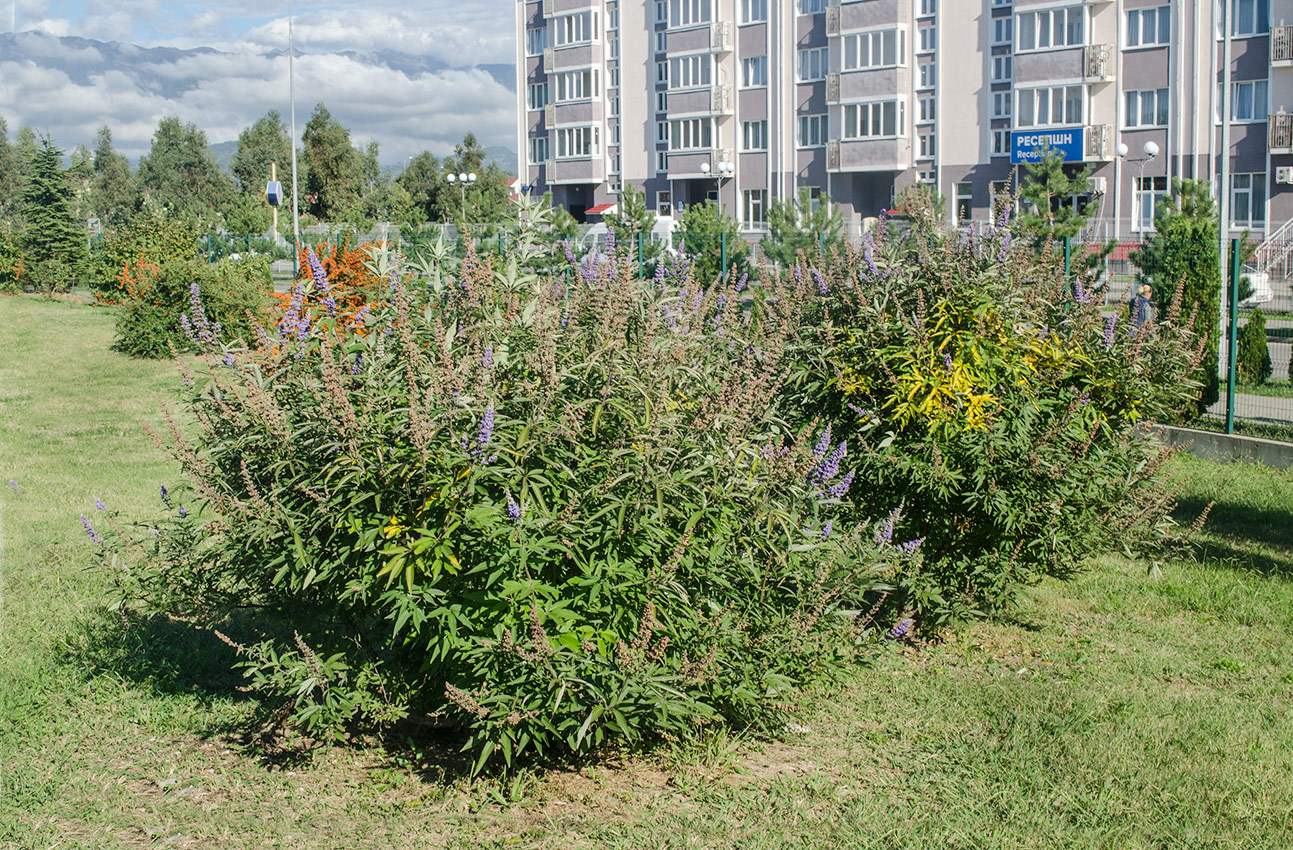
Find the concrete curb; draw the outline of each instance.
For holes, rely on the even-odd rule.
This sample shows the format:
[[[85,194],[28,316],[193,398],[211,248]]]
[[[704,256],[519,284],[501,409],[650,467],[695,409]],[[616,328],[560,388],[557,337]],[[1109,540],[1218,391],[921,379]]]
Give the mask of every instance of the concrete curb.
[[[1293,468],[1293,444],[1240,435],[1228,435],[1223,433],[1172,426],[1155,425],[1164,441],[1175,446],[1181,446],[1196,457],[1225,462],[1238,461],[1260,463],[1269,467],[1283,469]]]

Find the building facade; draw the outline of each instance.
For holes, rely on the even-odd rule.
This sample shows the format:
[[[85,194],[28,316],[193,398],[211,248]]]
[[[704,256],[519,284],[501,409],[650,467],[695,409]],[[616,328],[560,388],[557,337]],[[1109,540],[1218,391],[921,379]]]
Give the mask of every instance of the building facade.
[[[1063,151],[1071,168],[1090,167],[1093,192],[1069,202],[1095,206],[1092,237],[1134,239],[1152,226],[1154,203],[1168,191],[1172,177],[1201,178],[1226,189],[1222,200],[1235,234],[1247,230],[1257,239],[1282,238],[1293,210],[1293,100],[1293,0],[644,0],[517,0],[518,136],[523,184],[553,196],[579,218],[615,201],[621,186],[631,182],[661,216],[673,216],[689,204],[716,199],[751,232],[762,228],[773,199],[829,194],[856,233],[916,180],[935,184],[956,220],[983,220],[1026,162],[1044,146]]]

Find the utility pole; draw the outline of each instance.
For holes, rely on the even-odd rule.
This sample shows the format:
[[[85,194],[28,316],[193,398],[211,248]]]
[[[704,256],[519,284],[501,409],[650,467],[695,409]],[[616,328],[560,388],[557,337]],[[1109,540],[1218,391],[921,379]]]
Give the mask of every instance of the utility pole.
[[[288,0],[289,28],[289,82],[291,137],[291,163],[293,196],[292,200],[294,247],[293,260],[294,278],[299,275],[300,239],[299,227],[298,180],[298,172],[296,150],[296,126],[294,84],[294,50],[292,8],[291,0]]]
[[[278,204],[271,205],[273,219],[272,226],[272,243],[277,247],[278,231]],[[271,183],[277,182],[276,166],[276,162],[271,162],[271,168],[270,179]]]

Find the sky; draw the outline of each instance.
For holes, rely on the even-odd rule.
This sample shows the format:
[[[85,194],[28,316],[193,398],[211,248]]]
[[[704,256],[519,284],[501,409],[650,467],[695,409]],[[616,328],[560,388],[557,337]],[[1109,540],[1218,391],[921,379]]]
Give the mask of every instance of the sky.
[[[213,48],[221,53],[193,55],[178,62],[114,57],[105,65],[100,54],[60,55],[58,42],[50,40],[37,56],[0,56],[0,111],[12,133],[23,123],[49,132],[61,146],[91,145],[98,126],[109,125],[118,148],[131,157],[144,153],[159,119],[174,114],[205,129],[211,142],[229,141],[272,107],[288,118],[288,84],[286,51],[288,10],[262,2],[158,2],[154,0],[78,0],[71,2],[0,0],[0,30],[76,37],[148,47]],[[321,5],[294,4],[298,133],[319,101],[352,130],[356,143],[380,142],[383,162],[396,164],[425,149],[444,156],[467,131],[474,131],[484,144],[514,147],[515,95],[475,65],[513,63],[515,0],[345,1]],[[385,68],[362,58],[378,51],[400,53],[415,60]],[[79,76],[67,70],[78,63],[89,70]],[[425,63],[449,67],[426,70]]]

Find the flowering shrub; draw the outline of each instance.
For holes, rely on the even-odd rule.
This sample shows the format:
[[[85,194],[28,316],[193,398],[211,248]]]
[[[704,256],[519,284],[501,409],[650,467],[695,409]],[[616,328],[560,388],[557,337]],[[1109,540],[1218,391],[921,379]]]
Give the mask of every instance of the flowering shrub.
[[[192,505],[163,493],[174,512],[138,539],[110,533],[99,546],[127,596],[168,612],[216,624],[236,611],[254,611],[263,640],[236,644],[255,686],[290,705],[294,721],[318,735],[355,722],[389,723],[412,714],[460,726],[479,769],[492,758],[586,751],[612,741],[635,744],[709,723],[774,724],[788,710],[794,685],[832,670],[858,652],[883,594],[910,572],[920,553],[894,537],[895,514],[876,527],[855,521],[849,449],[825,421],[796,422],[781,392],[795,353],[791,344],[813,303],[790,289],[742,311],[746,280],[700,288],[682,266],[642,282],[628,253],[597,254],[545,280],[496,268],[470,251],[456,276],[401,277],[353,322],[340,318],[325,274],[298,288],[281,323],[252,350],[220,343],[218,328],[195,321],[211,365],[192,381],[193,436],[174,426],[162,437],[189,477]]]
[[[903,588],[908,607],[935,619],[972,615],[1008,604],[1020,587],[1045,574],[1063,574],[1094,551],[1136,545],[1147,532],[1163,529],[1170,503],[1160,475],[1167,453],[1144,427],[1182,403],[1194,388],[1187,375],[1203,354],[1179,315],[1179,294],[1160,324],[1134,332],[1119,316],[1103,316],[1088,279],[1067,283],[1055,256],[1035,256],[1030,247],[1014,245],[1008,222],[969,234],[948,233],[926,219],[899,238],[880,238],[827,264],[826,270],[796,268],[785,285],[825,294],[822,312],[804,325],[800,390],[803,405],[835,415],[855,451],[849,455],[866,487],[865,509],[875,514],[901,505],[923,542],[924,565]]]
[[[169,356],[173,347],[188,350],[198,343],[190,323],[199,307],[209,313],[210,321],[219,324],[228,339],[253,339],[253,318],[264,315],[272,285],[268,262],[263,257],[237,260],[228,259],[212,265],[201,259],[172,260],[160,266],[141,259],[124,268],[119,277],[119,298],[122,310],[118,320],[115,349],[134,356],[156,358]]]
[[[197,259],[199,252],[199,232],[195,222],[182,215],[164,208],[149,208],[134,219],[128,227],[109,236],[104,245],[92,256],[88,278],[90,287],[99,303],[114,304],[122,301],[122,275],[131,276],[138,265],[161,267],[173,261]]]

